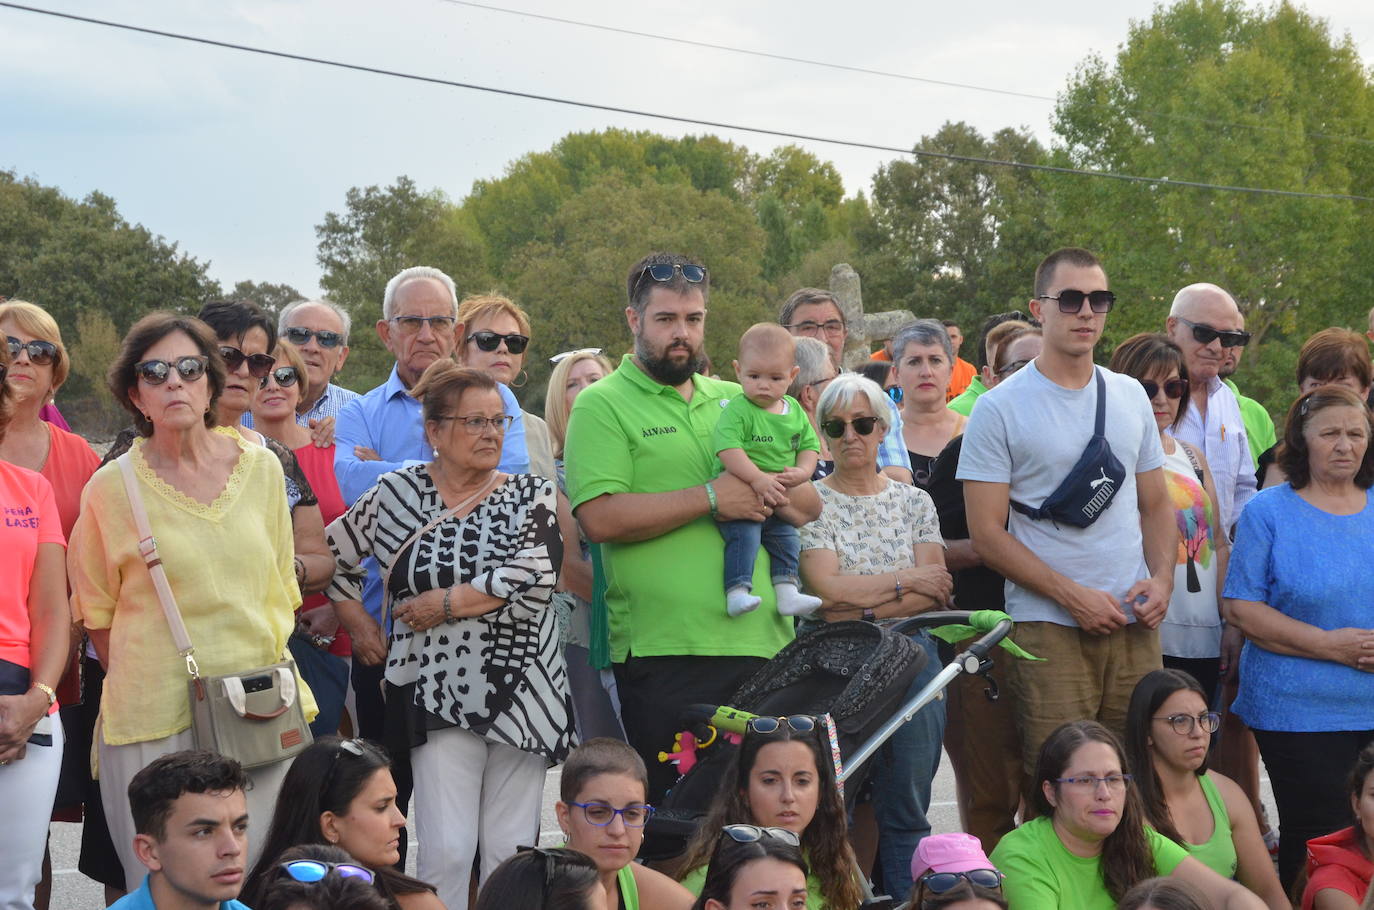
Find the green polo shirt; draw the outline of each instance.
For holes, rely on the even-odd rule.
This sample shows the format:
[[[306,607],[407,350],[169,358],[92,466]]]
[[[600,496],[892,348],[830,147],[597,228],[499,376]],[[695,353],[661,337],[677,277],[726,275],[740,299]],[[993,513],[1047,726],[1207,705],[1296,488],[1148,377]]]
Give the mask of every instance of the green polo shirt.
[[[947,404],[948,408],[967,417],[970,416],[974,404],[979,396],[988,391],[981,378],[981,374],[975,373],[966,389]]]
[[[727,615],[723,590],[724,544],[715,522],[705,515],[658,537],[646,541],[602,544],[613,661],[622,663],[629,656],[746,656],[770,658],[793,637],[792,622],[776,612],[766,551],[761,547],[755,564],[754,589],[764,601],[758,610],[733,619]],[[568,491],[573,508],[604,494],[669,492],[704,484],[719,472],[711,442],[715,425],[731,397],[741,394],[740,385],[695,375],[693,399],[687,403],[675,389],[650,379],[627,354],[616,371],[578,394],[570,417],[565,452]]]
[[[1260,455],[1276,445],[1277,441],[1275,424],[1263,405],[1257,401],[1240,394],[1234,382],[1228,379],[1223,381],[1236,396],[1245,429],[1252,458],[1252,466],[1257,468]]]

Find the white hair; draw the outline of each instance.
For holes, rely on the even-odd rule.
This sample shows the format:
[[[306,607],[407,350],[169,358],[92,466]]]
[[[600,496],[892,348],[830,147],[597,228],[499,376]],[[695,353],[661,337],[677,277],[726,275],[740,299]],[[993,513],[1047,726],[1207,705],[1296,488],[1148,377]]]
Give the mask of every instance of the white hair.
[[[393,315],[395,295],[402,286],[414,280],[423,279],[437,280],[446,287],[452,302],[453,316],[456,321],[458,306],[455,283],[452,278],[439,269],[425,266],[416,266],[402,270],[389,280],[386,286],[383,303],[383,318],[389,320]]]
[[[1239,313],[1239,308],[1234,298],[1229,292],[1217,285],[1210,283],[1203,282],[1192,284],[1184,287],[1177,292],[1172,302],[1168,317],[1176,317],[1181,316],[1190,309],[1196,299],[1213,294],[1218,294],[1224,297]]]
[[[889,415],[888,397],[875,382],[857,373],[847,372],[839,375],[828,385],[817,405],[817,425],[824,424],[829,418],[834,410],[851,404],[857,399],[861,397],[866,399],[874,415],[887,427]]]
[[[279,314],[278,329],[279,338],[291,324],[290,319],[299,308],[308,305],[319,305],[331,311],[340,319],[343,344],[347,345],[351,327],[351,316],[343,307],[325,298],[297,300],[287,305]]]

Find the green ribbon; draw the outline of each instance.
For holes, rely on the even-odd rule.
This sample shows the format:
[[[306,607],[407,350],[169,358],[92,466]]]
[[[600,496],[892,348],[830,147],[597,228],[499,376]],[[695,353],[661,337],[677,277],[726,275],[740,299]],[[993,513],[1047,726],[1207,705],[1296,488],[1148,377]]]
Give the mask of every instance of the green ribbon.
[[[931,629],[930,634],[948,643],[953,644],[989,631],[1002,621],[1010,621],[1011,617],[1003,611],[987,610],[971,612],[969,624],[953,624]],[[999,645],[1017,658],[1028,660],[1045,660],[1031,654],[1019,646],[1008,636],[999,641]]]

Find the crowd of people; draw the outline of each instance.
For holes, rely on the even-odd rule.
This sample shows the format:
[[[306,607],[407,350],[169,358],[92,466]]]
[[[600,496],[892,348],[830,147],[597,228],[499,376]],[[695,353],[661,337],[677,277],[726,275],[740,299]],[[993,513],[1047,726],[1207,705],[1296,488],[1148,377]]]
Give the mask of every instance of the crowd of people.
[[[251,301],[213,301],[193,315],[153,312],[132,325],[108,371],[108,387],[133,421],[102,456],[64,424],[56,399],[73,366],[59,327],[38,302],[0,302],[0,562],[0,799],[11,818],[1,830],[0,908],[47,908],[51,878],[45,848],[49,820],[83,821],[80,867],[119,908],[340,908],[859,908],[868,882],[921,908],[1160,907],[1353,909],[1374,899],[1374,632],[1362,605],[1374,602],[1370,351],[1364,335],[1330,327],[1301,346],[1292,405],[1277,423],[1230,379],[1250,338],[1235,298],[1213,283],[1179,288],[1161,330],[1098,348],[1115,296],[1096,255],[1066,247],[1039,264],[1027,308],[988,318],[966,362],[957,323],[917,318],[870,355],[849,342],[845,307],[827,291],[803,287],[739,339],[732,383],[711,374],[704,346],[711,286],[708,266],[677,254],[651,253],[627,271],[624,314],[633,346],[617,360],[600,346],[554,354],[541,418],[520,403],[538,327],[516,301],[492,293],[464,297],[440,269],[407,267],[387,283],[375,332],[396,361],[385,383],[360,395],[341,386],[353,329],[348,311],[326,300],[296,301],[273,319]],[[1006,611],[1028,660],[997,659],[998,700],[968,676],[895,730],[857,793],[841,794],[831,725],[810,710],[749,721],[709,808],[676,863],[636,863],[648,824],[679,773],[664,760],[689,705],[720,705],[791,642],[843,621],[893,629],[906,617],[948,608]],[[962,831],[933,834],[927,815],[942,749],[953,762]],[[538,848],[545,772],[561,765],[560,847]],[[908,696],[932,683],[951,647],[923,630]],[[1275,820],[1260,801],[1261,761],[1274,792]],[[417,874],[404,874],[413,805]]]

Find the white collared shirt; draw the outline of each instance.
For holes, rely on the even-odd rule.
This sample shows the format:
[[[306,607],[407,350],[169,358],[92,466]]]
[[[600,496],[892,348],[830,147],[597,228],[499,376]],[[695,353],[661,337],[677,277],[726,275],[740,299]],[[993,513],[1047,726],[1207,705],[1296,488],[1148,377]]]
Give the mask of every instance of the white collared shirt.
[[[1207,412],[1205,418],[1191,400],[1180,425],[1169,431],[1172,436],[1202,449],[1214,480],[1221,514],[1221,526],[1231,533],[1244,507],[1257,492],[1257,481],[1250,455],[1248,440],[1236,395],[1219,379],[1215,377],[1208,382]]]

